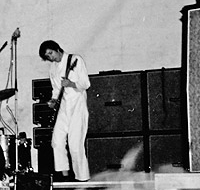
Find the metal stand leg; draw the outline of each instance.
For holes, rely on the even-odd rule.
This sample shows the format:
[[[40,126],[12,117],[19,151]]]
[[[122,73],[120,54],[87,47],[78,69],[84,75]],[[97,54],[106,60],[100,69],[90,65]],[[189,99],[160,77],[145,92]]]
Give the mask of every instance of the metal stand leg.
[[[18,95],[17,78],[17,38],[20,37],[20,32],[18,27],[14,32],[11,39],[12,48],[13,46],[13,41],[15,46],[14,56],[15,54],[14,58],[13,56],[11,57],[15,59],[14,60],[15,66],[15,122],[16,120],[15,125],[15,141],[16,157],[16,163],[14,184],[14,190],[16,190],[17,182],[18,165]],[[10,49],[13,50],[13,49],[14,48]],[[13,53],[11,54],[13,55]]]

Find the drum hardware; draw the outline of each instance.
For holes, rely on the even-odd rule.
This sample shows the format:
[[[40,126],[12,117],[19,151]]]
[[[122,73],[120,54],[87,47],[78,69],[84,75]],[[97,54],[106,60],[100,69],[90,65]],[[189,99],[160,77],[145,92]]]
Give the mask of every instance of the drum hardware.
[[[8,148],[8,142],[9,144],[8,139],[5,135],[1,135],[0,138],[0,144],[3,151],[4,156],[5,160],[5,167],[8,168],[9,167],[9,163]]]
[[[18,147],[19,157],[18,162],[19,160],[18,164],[20,171],[22,171],[26,173],[34,171],[33,170],[33,169],[31,165],[31,146],[32,142],[31,139],[26,137],[26,133],[24,132],[20,132],[19,135],[18,139],[19,139]]]
[[[0,53],[7,45],[7,40],[2,46],[0,49]]]
[[[15,172],[15,135],[0,135],[0,145],[2,149],[4,155],[5,161],[5,169],[10,175],[10,176],[14,174]],[[19,170],[17,170],[21,173],[26,173],[33,172],[33,169],[31,165],[31,145],[32,143],[30,138],[23,138],[19,137],[17,140],[18,142],[17,146],[18,146],[19,157],[18,162],[18,166]]]
[[[31,165],[31,140],[27,138],[26,139],[26,134],[23,132],[18,135],[18,97],[17,76],[17,40],[20,36],[20,31],[18,27],[14,32],[11,38],[11,55],[9,72],[7,84],[5,89],[0,91],[0,102],[7,99],[7,102],[10,97],[15,96],[15,113],[13,114],[11,109],[8,106],[6,107],[11,116],[13,121],[14,121],[15,127],[15,131],[9,130],[0,115],[0,120],[6,129],[7,128],[13,135],[8,135],[0,134],[0,144],[3,148],[3,153],[5,157],[6,161],[6,171],[13,176],[14,176],[14,190],[16,190],[16,180],[17,173],[26,173],[33,172],[33,169]],[[12,84],[11,84],[11,88],[8,88],[9,79],[11,79],[11,83],[12,83],[12,71],[16,72],[15,73],[14,88],[12,88]],[[7,44],[7,41],[0,49],[1,52],[4,49]],[[14,70],[13,68],[14,65]]]
[[[0,101],[2,101],[11,97],[15,95],[15,89],[13,88],[9,88],[11,89],[5,89],[0,91]]]
[[[10,65],[8,79],[7,84],[5,90],[0,91],[0,101],[7,99],[14,95],[15,95],[15,101],[14,106],[15,112],[14,116],[15,126],[15,175],[16,177],[16,173],[19,171],[18,160],[18,121],[18,95],[17,76],[17,40],[20,36],[20,31],[18,27],[13,33],[11,39],[11,46],[10,48],[11,52]],[[14,83],[15,87],[13,89],[11,84],[11,89],[8,89],[8,83],[10,78],[12,83],[12,71],[14,71]],[[17,180],[15,176],[14,185],[14,190],[16,190],[16,184]],[[3,45],[2,49],[8,44],[6,43],[7,44]],[[14,70],[13,68],[14,65]]]

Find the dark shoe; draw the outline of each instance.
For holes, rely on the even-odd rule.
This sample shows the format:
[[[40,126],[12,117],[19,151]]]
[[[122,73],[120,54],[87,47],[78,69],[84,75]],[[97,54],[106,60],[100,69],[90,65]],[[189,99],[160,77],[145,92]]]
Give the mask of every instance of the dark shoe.
[[[74,179],[74,182],[88,182],[90,180],[80,180]]]
[[[62,179],[63,182],[72,182],[72,179],[68,176],[63,176]]]
[[[54,178],[53,181],[56,182],[74,182],[74,178],[72,178],[69,176],[61,176]]]

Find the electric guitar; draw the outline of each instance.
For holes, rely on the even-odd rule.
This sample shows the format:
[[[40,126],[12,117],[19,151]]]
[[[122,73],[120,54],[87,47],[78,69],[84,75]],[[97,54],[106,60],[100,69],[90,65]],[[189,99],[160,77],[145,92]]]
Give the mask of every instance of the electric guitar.
[[[65,87],[63,85],[61,88],[57,99],[55,105],[53,109],[53,113],[51,119],[51,125],[54,126],[57,118],[58,113],[60,106],[61,101],[63,96],[64,90]],[[77,58],[73,63],[66,71],[66,73],[65,78],[67,79],[71,70],[73,70],[77,63]]]

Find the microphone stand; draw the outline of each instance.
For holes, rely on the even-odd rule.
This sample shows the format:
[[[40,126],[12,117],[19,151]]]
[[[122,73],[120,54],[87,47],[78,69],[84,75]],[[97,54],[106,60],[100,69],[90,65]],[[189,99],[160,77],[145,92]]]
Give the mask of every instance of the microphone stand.
[[[16,172],[18,172],[18,122],[17,124],[18,118],[18,93],[17,78],[17,55],[16,57],[17,53],[17,39],[14,39],[14,45],[15,49],[14,47],[15,53],[15,60],[14,58],[15,62],[14,60],[15,64],[15,118],[16,120],[15,125],[15,129],[16,145]]]
[[[16,166],[15,168],[16,176],[17,176],[18,170],[18,95],[17,78],[17,38],[20,37],[20,32],[18,27],[14,32],[12,36],[11,43],[11,56],[12,60],[14,59],[15,67],[15,140],[16,162],[15,161]],[[17,177],[16,178],[15,176],[14,183],[14,190],[16,190],[17,181]],[[14,57],[13,56],[13,41],[14,43]]]

